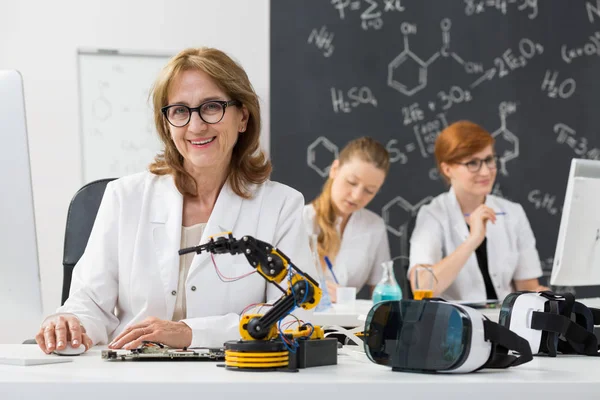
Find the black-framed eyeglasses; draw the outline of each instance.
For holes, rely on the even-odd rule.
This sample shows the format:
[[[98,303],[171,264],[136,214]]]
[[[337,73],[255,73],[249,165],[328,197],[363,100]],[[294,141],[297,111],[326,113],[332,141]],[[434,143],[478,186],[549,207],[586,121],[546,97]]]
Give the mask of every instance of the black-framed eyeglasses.
[[[196,111],[204,122],[208,124],[215,124],[221,121],[225,115],[225,111],[228,106],[241,106],[241,102],[237,100],[222,101],[218,100],[213,100],[202,103],[197,107],[191,107],[181,104],[168,105],[161,108],[161,111],[169,123],[175,127],[183,127],[190,123],[192,112]]]
[[[492,155],[482,159],[473,159],[463,163],[456,163],[458,164],[466,166],[468,171],[474,173],[479,172],[484,162],[489,170],[495,170],[497,167],[498,155]]]

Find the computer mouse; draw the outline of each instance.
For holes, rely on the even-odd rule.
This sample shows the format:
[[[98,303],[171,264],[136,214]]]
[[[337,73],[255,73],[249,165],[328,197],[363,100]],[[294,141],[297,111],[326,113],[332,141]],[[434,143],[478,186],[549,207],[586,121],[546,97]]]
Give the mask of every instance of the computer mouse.
[[[71,347],[71,346],[72,345],[68,344],[67,345],[64,349],[60,350],[57,349],[53,351],[54,354],[64,356],[77,356],[85,352],[85,345],[82,344],[76,348]]]

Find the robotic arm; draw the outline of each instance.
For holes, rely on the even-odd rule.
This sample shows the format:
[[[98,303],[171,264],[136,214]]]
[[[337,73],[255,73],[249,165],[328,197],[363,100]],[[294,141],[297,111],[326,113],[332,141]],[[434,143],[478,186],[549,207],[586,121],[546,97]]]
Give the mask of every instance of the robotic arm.
[[[257,314],[253,315],[244,315],[240,322],[240,333],[243,340],[269,340],[274,338],[278,335],[277,322],[291,313],[295,307],[301,307],[308,310],[314,308],[319,303],[322,293],[317,282],[310,276],[293,265],[288,257],[279,250],[267,243],[250,236],[244,236],[239,240],[234,238],[231,232],[227,232],[227,236],[211,237],[207,243],[197,246],[179,250],[179,255],[195,252],[196,253],[209,252],[213,254],[244,254],[248,261],[264,279],[272,283],[281,290],[283,294],[264,315]],[[287,290],[278,285],[286,278],[289,270],[290,276]]]

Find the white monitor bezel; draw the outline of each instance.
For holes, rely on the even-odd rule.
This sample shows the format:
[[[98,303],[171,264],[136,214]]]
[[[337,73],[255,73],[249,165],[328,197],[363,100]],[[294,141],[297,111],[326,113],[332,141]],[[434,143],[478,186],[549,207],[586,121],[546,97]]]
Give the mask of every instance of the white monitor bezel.
[[[600,207],[593,210],[584,210],[577,208],[574,204],[574,187],[576,182],[576,178],[582,178],[597,179],[600,183],[600,161],[596,160],[582,159],[574,158],[571,163],[566,191],[555,252],[550,280],[550,285],[567,286],[591,286],[600,285],[600,263],[597,267],[599,271],[596,280],[588,274],[575,274],[572,266],[573,262],[569,263],[571,261],[564,258],[571,258],[565,254],[567,243],[567,235],[579,228],[571,220],[574,212],[591,212],[589,221],[593,221],[593,212],[600,212]],[[598,202],[600,205],[600,198]]]

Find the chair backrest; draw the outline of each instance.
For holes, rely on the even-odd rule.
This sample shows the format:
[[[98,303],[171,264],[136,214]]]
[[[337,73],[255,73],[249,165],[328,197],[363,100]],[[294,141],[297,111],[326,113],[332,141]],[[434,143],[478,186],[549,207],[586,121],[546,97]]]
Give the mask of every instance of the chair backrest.
[[[103,196],[108,183],[117,178],[108,178],[91,182],[83,186],[74,196],[71,201],[68,212],[65,233],[63,259],[63,284],[61,305],[65,303],[69,295],[73,269],[83,254],[85,249]]]
[[[395,275],[401,287],[404,299],[413,299],[412,287],[410,281],[407,276],[410,265],[409,259],[410,255],[410,240],[415,227],[418,213],[417,209],[410,217],[406,225],[406,229],[402,238],[400,246],[403,257],[402,260],[395,269]],[[432,201],[430,200],[420,206],[428,204]]]
[[[406,262],[402,264],[403,270],[402,272],[404,277],[405,287],[402,288],[403,292],[403,297],[406,299],[413,299],[413,295],[410,280],[407,278],[408,270],[410,266],[410,263],[407,259]],[[417,213],[414,213],[410,218],[407,225],[406,233],[406,237],[407,257],[410,257],[410,241],[415,225],[416,225]]]

